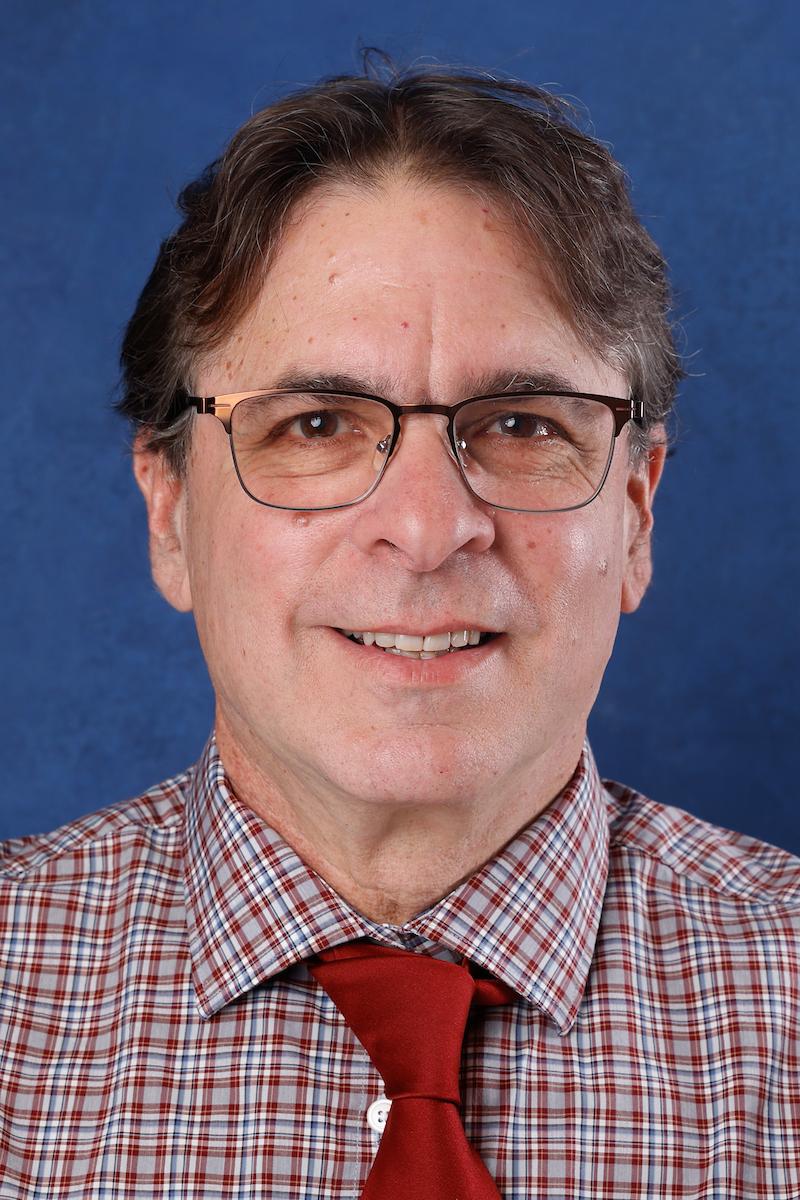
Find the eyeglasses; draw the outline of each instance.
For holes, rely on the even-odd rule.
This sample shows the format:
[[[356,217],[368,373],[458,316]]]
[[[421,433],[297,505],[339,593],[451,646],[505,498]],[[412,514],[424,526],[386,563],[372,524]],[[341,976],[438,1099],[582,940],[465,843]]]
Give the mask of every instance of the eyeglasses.
[[[179,409],[217,416],[229,435],[234,465],[244,491],[256,502],[275,508],[299,511],[338,509],[363,501],[375,490],[399,442],[402,418],[422,413],[445,417],[452,455],[471,494],[495,508],[529,513],[567,511],[585,506],[598,495],[607,477],[617,437],[630,419],[643,425],[643,403],[639,400],[557,391],[513,391],[469,398],[451,406],[428,404],[399,406],[377,396],[317,389],[306,391],[249,391],[211,397],[180,396]]]

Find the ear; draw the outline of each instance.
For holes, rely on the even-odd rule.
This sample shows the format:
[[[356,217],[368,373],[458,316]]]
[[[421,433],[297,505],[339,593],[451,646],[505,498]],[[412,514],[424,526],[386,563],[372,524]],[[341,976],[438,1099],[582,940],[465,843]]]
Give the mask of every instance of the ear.
[[[653,523],[653,501],[662,473],[666,456],[666,438],[650,448],[643,462],[631,467],[628,479],[625,516],[625,534],[627,557],[622,581],[620,609],[624,613],[632,613],[638,608],[650,582],[652,574],[651,534]]]
[[[135,440],[133,451],[133,472],[146,504],[148,520],[151,569],[154,583],[166,600],[178,611],[187,612],[193,609],[186,551],[186,509],[187,501],[185,480],[172,472],[162,452],[148,448],[143,434],[138,434]]]

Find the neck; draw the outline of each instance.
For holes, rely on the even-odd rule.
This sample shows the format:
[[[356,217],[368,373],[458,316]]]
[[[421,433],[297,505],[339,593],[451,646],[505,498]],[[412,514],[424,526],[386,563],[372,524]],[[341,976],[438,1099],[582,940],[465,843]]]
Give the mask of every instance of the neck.
[[[571,778],[580,754],[582,738],[535,762],[539,769],[524,771],[502,781],[492,780],[491,791],[437,802],[381,803],[339,791],[260,748],[257,756],[249,752],[217,712],[216,738],[221,760],[235,795],[283,837],[300,858],[356,910],[378,923],[401,925],[443,897],[477,870],[548,807]]]

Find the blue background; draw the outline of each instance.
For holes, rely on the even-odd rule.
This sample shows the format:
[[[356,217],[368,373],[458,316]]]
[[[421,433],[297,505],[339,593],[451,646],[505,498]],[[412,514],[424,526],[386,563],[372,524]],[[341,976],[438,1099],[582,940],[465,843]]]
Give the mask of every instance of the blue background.
[[[692,378],[682,387],[680,438],[657,504],[655,581],[641,613],[626,619],[590,728],[601,770],[661,800],[800,852],[795,756],[798,662],[798,153],[798,5],[786,2],[493,2],[465,0],[283,4],[238,1],[116,4],[18,1],[4,6],[0,101],[5,162],[2,207],[3,453],[0,562],[3,583],[0,836],[40,831],[148,787],[196,758],[212,722],[212,696],[190,618],[172,613],[149,583],[144,508],[129,473],[124,425],[111,411],[120,336],[162,238],[175,224],[173,201],[183,183],[219,152],[236,126],[288,87],[356,68],[359,43],[379,45],[405,62],[424,57],[495,69],[577,96],[632,177],[636,205],[670,261]]]

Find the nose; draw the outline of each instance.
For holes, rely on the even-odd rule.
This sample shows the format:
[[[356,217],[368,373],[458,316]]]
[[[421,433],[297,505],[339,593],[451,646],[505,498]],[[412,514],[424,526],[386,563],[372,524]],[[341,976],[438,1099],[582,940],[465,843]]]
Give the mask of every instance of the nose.
[[[494,543],[495,531],[492,510],[469,491],[462,477],[447,437],[445,416],[415,413],[402,417],[400,439],[375,491],[357,507],[358,513],[353,537],[364,552],[374,553],[388,547],[402,555],[408,569],[419,572],[433,571],[459,550],[483,552]]]

